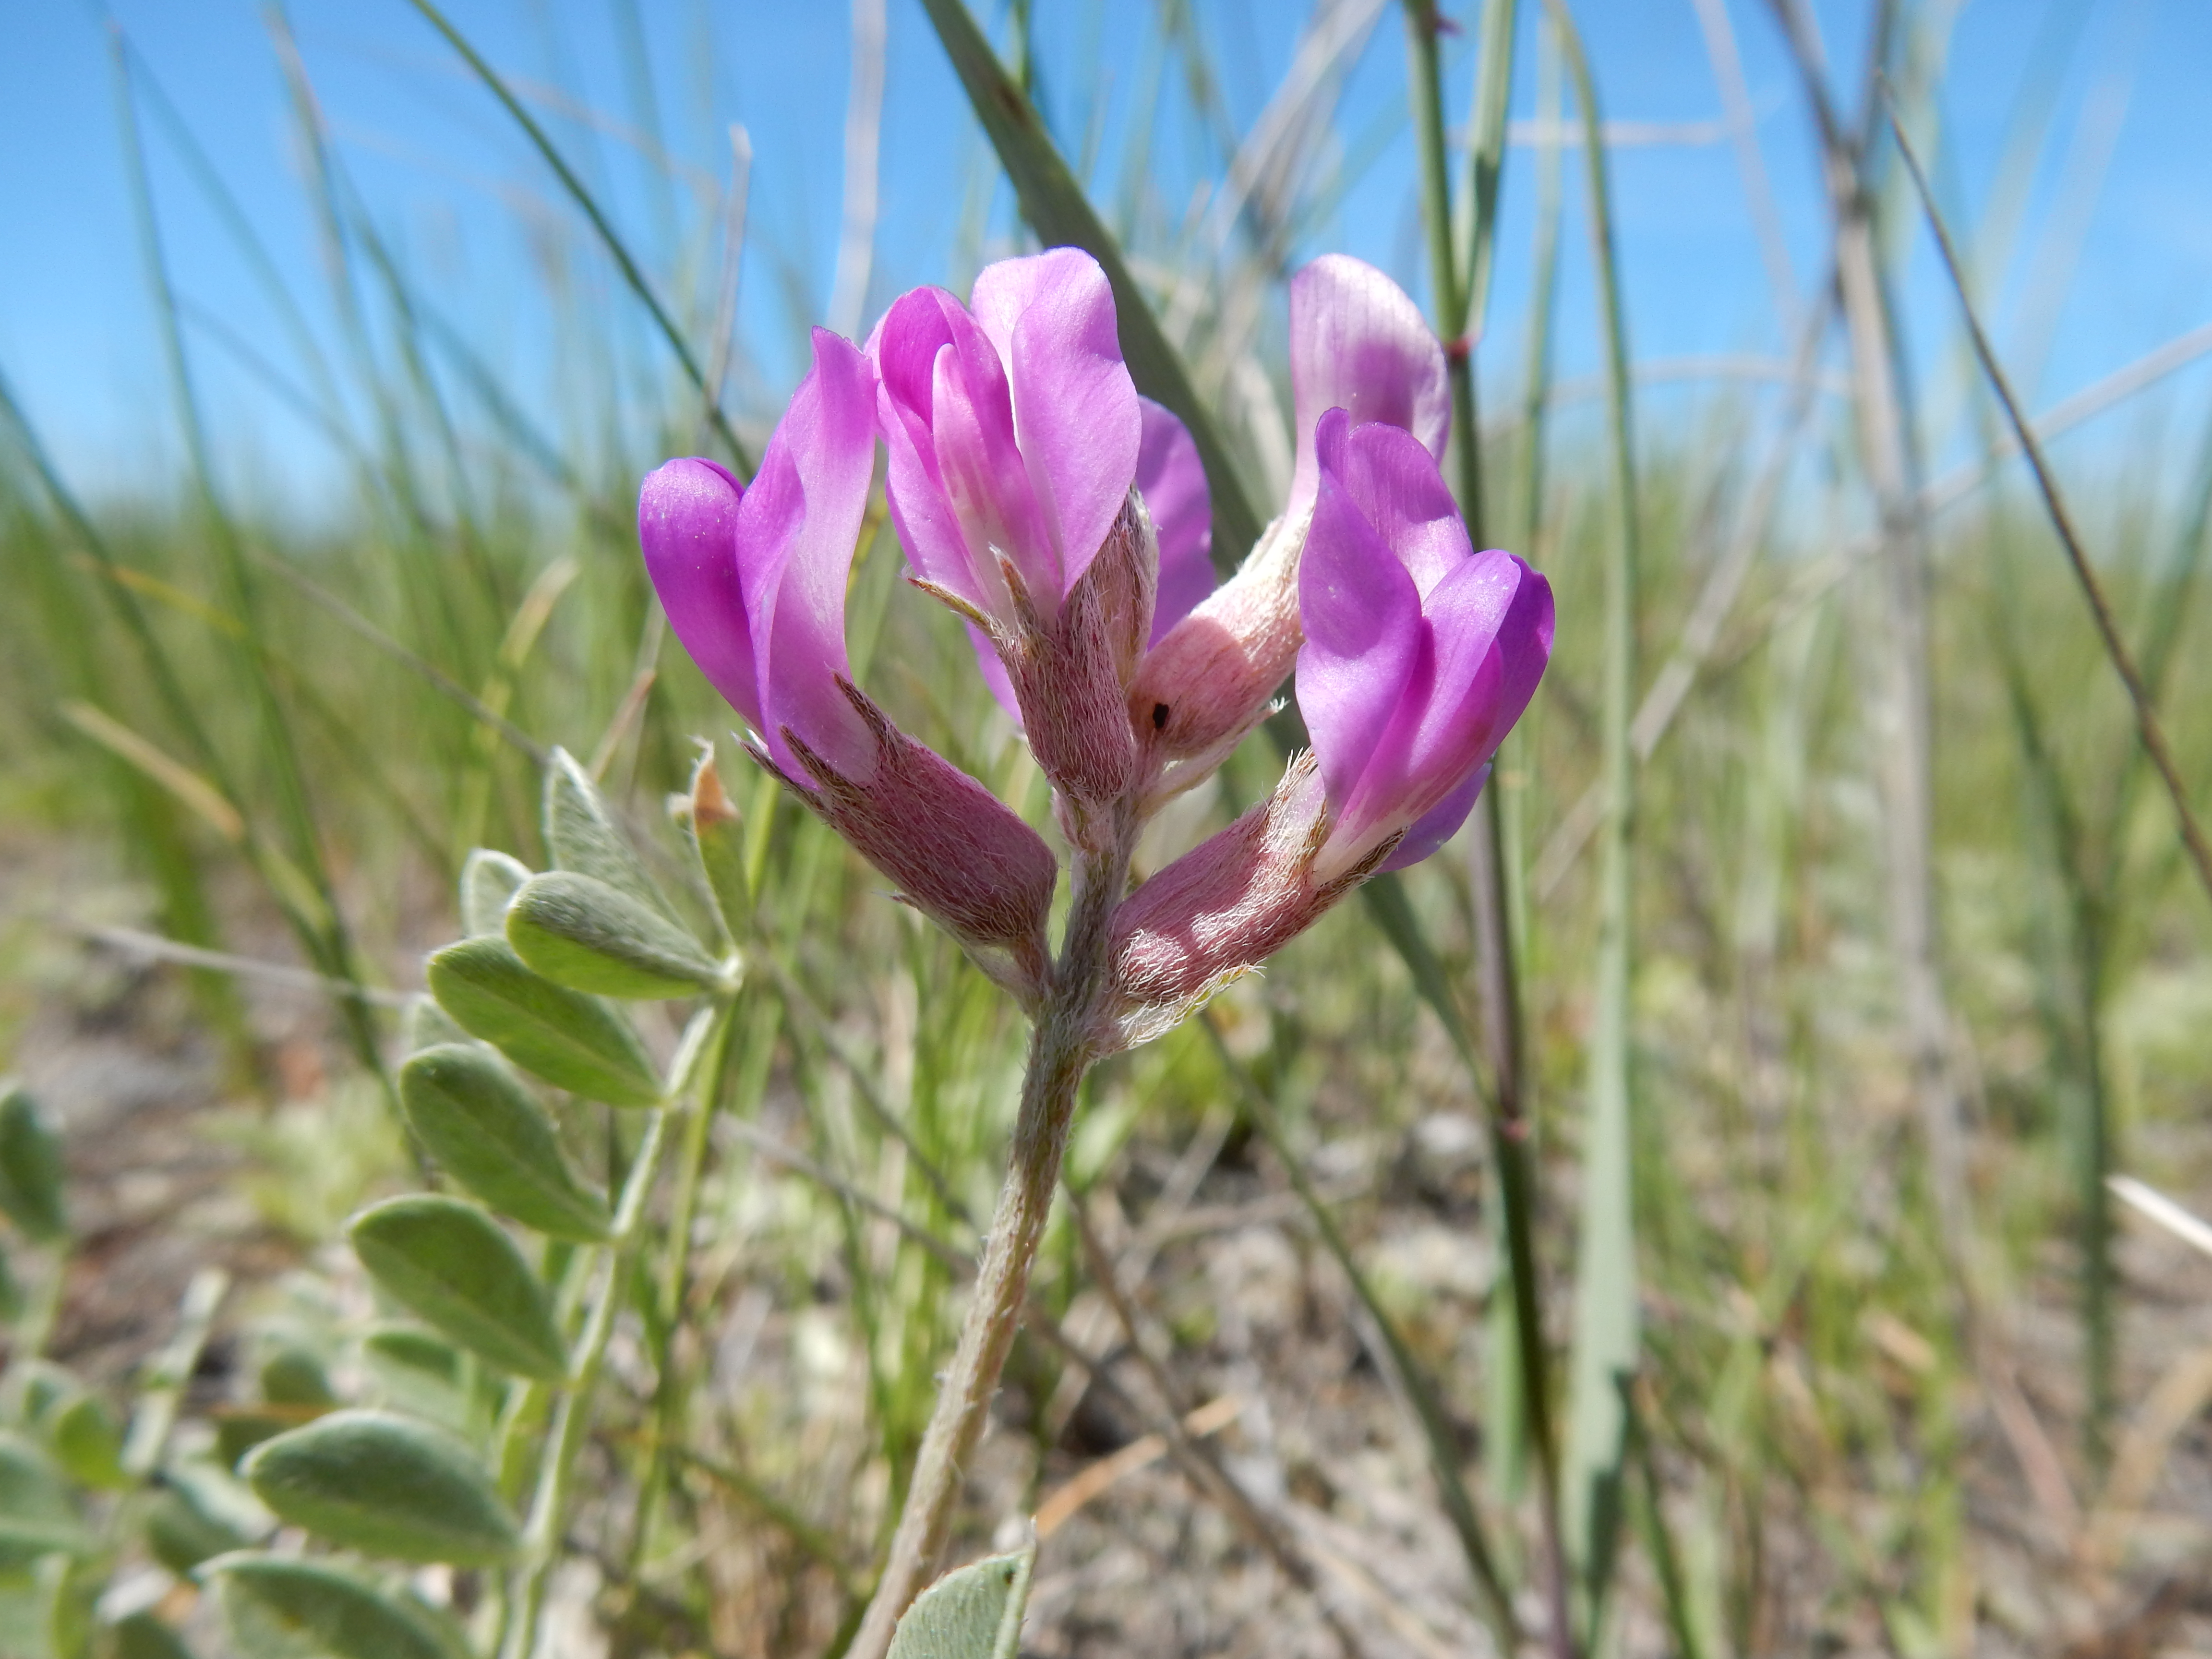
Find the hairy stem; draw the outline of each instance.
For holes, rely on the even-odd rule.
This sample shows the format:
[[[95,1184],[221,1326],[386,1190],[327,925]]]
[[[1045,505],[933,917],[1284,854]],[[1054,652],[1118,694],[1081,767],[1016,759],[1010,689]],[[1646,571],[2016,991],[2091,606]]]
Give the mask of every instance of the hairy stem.
[[[1125,890],[1136,827],[1131,813],[1121,808],[1103,837],[1104,851],[1079,854],[1074,867],[1073,902],[1048,992],[1036,1017],[1008,1172],[985,1243],[971,1304],[920,1450],[908,1492],[876,1593],[846,1659],[884,1659],[900,1615],[930,1580],[957,1507],[963,1466],[981,1436],[1022,1315],[1033,1262],[1053,1201],[1080,1080],[1093,1059],[1097,1016],[1108,989],[1111,912]]]

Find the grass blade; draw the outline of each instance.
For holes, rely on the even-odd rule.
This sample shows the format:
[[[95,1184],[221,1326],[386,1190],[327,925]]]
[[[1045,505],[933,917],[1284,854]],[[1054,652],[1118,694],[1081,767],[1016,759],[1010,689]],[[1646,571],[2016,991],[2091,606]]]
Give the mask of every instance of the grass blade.
[[[246,631],[233,654],[257,716],[258,735],[272,766],[286,849],[271,846],[251,829],[240,795],[214,775],[216,788],[241,815],[240,839],[316,968],[327,976],[356,985],[363,984],[351,939],[323,854],[296,740],[276,690],[256,589],[237,526],[224,507],[186,355],[176,296],[168,276],[120,32],[111,35],[112,60],[125,169],[161,342],[204,525],[214,550],[226,602]],[[363,1069],[380,1080],[396,1113],[397,1101],[374,1017],[364,1000],[352,996],[337,1000],[337,1011]]]
[[[1630,738],[1637,670],[1635,653],[1639,527],[1631,422],[1631,387],[1599,105],[1578,33],[1562,0],[1547,0],[1565,68],[1573,82],[1583,127],[1589,217],[1607,368],[1610,453],[1617,519],[1606,556],[1601,727],[1608,809],[1602,835],[1595,1015],[1589,1048],[1582,1217],[1563,1503],[1569,1547],[1583,1584],[1587,1632],[1594,1640],[1612,1577],[1623,1511],[1622,1476],[1629,1430],[1620,1391],[1638,1368],[1640,1340],[1633,1212],[1630,1002],[1634,957],[1635,759]]]
[[[625,281],[647,309],[692,385],[707,401],[708,417],[741,475],[749,477],[753,467],[747,452],[710,391],[707,376],[685,339],[593,196],[546,133],[501,77],[430,0],[411,0],[417,11],[434,27],[483,82],[525,132],[574,203],[586,216]]]
[[[1524,1431],[1535,1455],[1545,1540],[1545,1585],[1553,1651],[1573,1653],[1560,1510],[1559,1475],[1536,1265],[1534,1200],[1536,1189],[1525,1109],[1525,1060],[1517,967],[1507,927],[1510,884],[1498,787],[1485,790],[1474,836],[1475,933],[1486,1044],[1494,1092],[1488,1125],[1498,1195],[1497,1229],[1509,1268],[1512,1316],[1493,1362],[1513,1381],[1512,1389],[1493,1387],[1493,1396],[1510,1407],[1504,1426]],[[1447,162],[1446,125],[1437,51],[1440,19],[1431,3],[1407,0],[1410,89],[1420,155],[1434,314],[1446,338],[1457,499],[1475,545],[1487,545],[1473,341],[1482,327],[1504,148],[1516,8],[1513,0],[1489,0],[1484,21],[1467,252],[1460,255]],[[1512,1458],[1510,1441],[1498,1455]]]
[[[2106,653],[2127,692],[2135,716],[2139,741],[2167,791],[2186,852],[2209,899],[2212,897],[2212,847],[2198,822],[2144,678],[2120,631],[2102,587],[2093,569],[2053,474],[1977,315],[1954,246],[1936,206],[1918,157],[1892,105],[1888,108],[1889,123],[1933,232],[1978,360],[2031,469],[2049,516],[2085,599]]]
[[[1455,219],[1455,241],[1462,245],[1462,310],[1457,331],[1469,334],[1471,343],[1478,342],[1485,325],[1496,246],[1495,227],[1501,185],[1519,13],[1517,0],[1486,0],[1481,21],[1465,210]]]
[[[2107,906],[2090,882],[2081,813],[2059,763],[2025,655],[2013,569],[1994,569],[1989,623],[2026,776],[2031,823],[2040,827],[2044,864],[2054,878],[2058,902],[2036,906],[2045,1019],[2050,1033],[2050,1084],[2059,1120],[2069,1133],[2078,1266],[2077,1303],[2081,1331],[2085,1411],[2081,1425],[2084,1449],[2093,1467],[2101,1469],[2108,1458],[2107,1433],[2116,1406],[2113,1228],[2107,1182],[2113,1164],[2108,1096],[2100,1037],[2101,971],[2107,955]]]

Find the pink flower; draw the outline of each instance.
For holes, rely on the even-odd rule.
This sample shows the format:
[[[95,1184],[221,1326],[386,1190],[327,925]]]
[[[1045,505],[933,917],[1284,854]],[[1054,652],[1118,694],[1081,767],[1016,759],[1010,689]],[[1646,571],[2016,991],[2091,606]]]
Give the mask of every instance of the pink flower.
[[[771,438],[749,489],[709,460],[671,460],[644,480],[638,526],[647,568],[677,635],[711,682],[759,733],[757,755],[902,889],[902,895],[976,950],[986,966],[1024,995],[1042,983],[1043,925],[1058,871],[1044,842],[982,786],[901,732],[852,683],[844,639],[846,586],[865,512],[874,465],[876,383],[869,362],[846,340],[817,329],[813,364]]]
[[[1428,857],[1466,820],[1498,744],[1525,708],[1547,664],[1553,637],[1553,601],[1546,580],[1510,553],[1474,550],[1431,454],[1411,432],[1381,422],[1354,427],[1346,410],[1334,409],[1318,422],[1315,454],[1316,500],[1298,580],[1304,644],[1297,655],[1297,690],[1313,747],[1294,761],[1272,798],[1141,884],[1114,915],[1116,1040],[1133,1044],[1172,1025],[1231,980],[1256,968],[1370,874]]]
[[[845,592],[874,467],[873,376],[865,358],[839,337],[817,328],[813,334],[814,362],[772,436],[750,489],[713,461],[672,460],[647,478],[640,494],[639,529],[647,563],[675,633],[714,685],[760,732],[769,751],[787,771],[798,766],[787,734],[795,734],[827,761],[865,780],[875,759],[866,727],[836,687],[850,672],[844,640]]]
[[[1120,352],[1112,291],[1097,262],[1079,250],[1063,248],[988,266],[974,284],[972,312],[941,288],[916,289],[893,303],[866,346],[879,377],[878,414],[890,457],[888,489],[894,521],[919,575],[1005,629],[1019,623],[1008,578],[1018,582],[1038,613],[1050,617],[1092,562],[1123,506],[1137,468],[1144,425],[1139,398]]]
[[[1338,256],[1316,261],[1291,283],[1291,356],[1298,443],[1287,505],[1232,580],[1212,587],[1209,490],[1192,436],[1169,410],[1137,396],[1119,351],[1111,289],[1089,256],[1063,248],[986,269],[967,307],[940,289],[917,289],[894,303],[863,352],[826,331],[749,489],[711,461],[672,460],[644,482],[639,528],[649,569],[678,636],[755,731],[755,756],[1035,1011],[1052,988],[1043,933],[1058,871],[1046,843],[982,786],[904,734],[853,684],[844,641],[844,598],[882,436],[890,452],[888,499],[919,584],[968,618],[993,688],[1016,708],[1068,841],[1092,872],[1125,871],[1136,830],[1165,798],[1208,774],[1266,711],[1291,667],[1311,738],[1269,799],[1139,886],[1104,914],[1114,978],[1093,1038],[1102,1051],[1154,1035],[1283,945],[1370,874],[1427,857],[1466,819],[1499,741],[1524,709],[1549,659],[1553,602],[1545,580],[1510,553],[1474,550],[1437,466],[1449,416],[1443,352],[1408,299],[1376,270]]]
[[[1554,627],[1549,584],[1514,554],[1475,550],[1431,455],[1407,431],[1380,422],[1355,427],[1344,410],[1324,416],[1317,432],[1318,497],[1299,579],[1305,643],[1298,656],[1296,689],[1329,801],[1329,831],[1316,862],[1324,882],[1389,846],[1382,867],[1398,868],[1428,856],[1461,826],[1477,796],[1491,755],[1525,708],[1548,662]]]
[[[1302,269],[1291,283],[1290,352],[1297,449],[1285,519],[1295,520],[1313,505],[1319,483],[1316,434],[1326,411],[1344,408],[1354,426],[1382,422],[1412,434],[1439,461],[1449,433],[1450,405],[1444,353],[1414,302],[1381,271],[1348,255],[1323,255]]]
[[[1449,431],[1449,407],[1443,351],[1411,300],[1378,270],[1346,256],[1329,254],[1301,269],[1290,285],[1290,349],[1297,449],[1291,489],[1284,509],[1239,570],[1159,640],[1129,694],[1131,714],[1161,775],[1161,793],[1187,788],[1208,775],[1267,710],[1301,646],[1297,568],[1319,483],[1315,433],[1324,410],[1345,407],[1356,422],[1382,422],[1410,431],[1431,455],[1440,455]]]
[[[1150,635],[1159,556],[1130,500],[1144,440],[1145,415],[1121,354],[1112,290],[1095,259],[1064,247],[988,266],[974,284],[972,312],[941,289],[918,289],[893,303],[868,343],[879,376],[878,418],[890,453],[888,492],[892,514],[921,584],[968,617],[995,651],[1038,763],[1061,793],[1070,836],[1086,840],[1097,813],[1126,792],[1136,763],[1121,695]]]

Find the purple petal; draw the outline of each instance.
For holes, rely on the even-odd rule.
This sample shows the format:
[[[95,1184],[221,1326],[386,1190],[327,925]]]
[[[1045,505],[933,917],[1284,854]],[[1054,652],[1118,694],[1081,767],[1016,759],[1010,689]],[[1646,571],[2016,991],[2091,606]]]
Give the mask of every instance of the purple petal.
[[[1406,822],[1419,818],[1490,757],[1507,726],[1500,718],[1505,667],[1496,643],[1500,627],[1513,603],[1523,567],[1509,554],[1496,553],[1468,561],[1439,584],[1423,607],[1426,641],[1418,685],[1410,688],[1399,720],[1363,782],[1376,793],[1367,815]]]
[[[1313,500],[1317,485],[1313,434],[1322,413],[1332,407],[1346,408],[1355,425],[1380,422],[1410,431],[1432,455],[1441,457],[1451,414],[1443,349],[1411,299],[1377,269],[1345,255],[1325,255],[1300,270],[1291,283],[1290,347],[1297,451],[1288,512],[1295,514]]]
[[[873,470],[876,378],[866,358],[850,343],[822,328],[813,333],[814,363],[772,437],[737,518],[738,561],[761,692],[760,726],[771,754],[787,772],[803,773],[782,735],[787,726],[836,766],[864,778],[874,763],[874,741],[836,681],[850,672],[843,638],[846,592]]]
[[[1354,796],[1364,773],[1391,725],[1419,658],[1422,637],[1419,597],[1411,577],[1337,481],[1350,422],[1344,410],[1333,409],[1322,420],[1318,434],[1319,492],[1299,573],[1300,617],[1306,638],[1297,663],[1296,691],[1331,802],[1340,806]]]
[[[1389,424],[1355,425],[1346,438],[1340,480],[1354,503],[1411,574],[1425,603],[1441,580],[1473,555],[1466,526],[1433,456],[1411,434]]]
[[[1478,769],[1442,801],[1407,829],[1402,840],[1377,868],[1386,871],[1405,868],[1429,857],[1453,836],[1468,818],[1492,770],[1487,765]]]
[[[1012,390],[1014,426],[1037,507],[1058,551],[1059,586],[1052,599],[1063,598],[1091,562],[1123,504],[1137,467],[1142,432],[1138,398],[1119,345],[1114,297],[1103,271],[1088,253],[1066,247],[991,264],[979,275],[970,297],[976,320],[1006,365]]]
[[[678,639],[720,695],[757,726],[761,716],[751,635],[739,577],[736,550],[737,520],[744,488],[719,464],[703,459],[672,459],[647,477],[641,489],[637,528],[647,570]]]
[[[894,520],[917,574],[988,612],[1006,611],[1003,588],[991,549],[1006,552],[1031,584],[1057,593],[1058,565],[1016,441],[1011,394],[997,350],[955,296],[939,289],[920,289],[896,301],[871,337],[868,350],[880,380],[879,412],[890,456],[888,489]]]
[[[878,419],[889,454],[887,491],[891,517],[915,571],[922,577],[979,606],[988,604],[987,594],[977,587],[963,530],[939,476],[930,424],[935,357],[950,334],[939,313],[939,302],[952,297],[927,289],[911,291],[895,302],[878,324],[866,347],[878,375]]]
[[[1553,597],[1547,579],[1516,555],[1506,554],[1521,573],[1510,608],[1499,625],[1496,641],[1503,669],[1497,719],[1497,743],[1519,721],[1546,671],[1553,647],[1554,629]],[[1495,551],[1486,551],[1478,559],[1502,556]]]
[[[1157,641],[1212,591],[1216,577],[1210,561],[1211,513],[1208,484],[1194,442],[1181,420],[1162,404],[1139,398],[1144,432],[1134,481],[1158,533],[1159,566],[1153,623],[1148,645]]]
[[[932,427],[939,473],[960,522],[974,580],[982,592],[994,596],[1004,591],[996,556],[1005,554],[1041,605],[1049,608],[1059,599],[1059,562],[1016,438],[1006,383],[988,343],[963,315],[952,341],[939,349],[933,368]],[[1004,614],[1006,605],[994,599],[991,608]]]

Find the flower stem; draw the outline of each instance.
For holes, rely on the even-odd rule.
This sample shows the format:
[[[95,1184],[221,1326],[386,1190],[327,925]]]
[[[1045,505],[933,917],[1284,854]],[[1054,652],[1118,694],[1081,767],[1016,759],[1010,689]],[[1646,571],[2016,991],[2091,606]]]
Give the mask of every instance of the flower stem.
[[[592,1401],[617,1316],[629,1292],[647,1215],[672,1119],[684,1111],[709,1115],[716,1102],[735,1005],[732,993],[726,992],[694,1016],[671,1066],[667,1097],[677,1103],[699,1087],[696,1099],[653,1111],[622,1185],[607,1242],[597,1252],[604,1274],[570,1356],[568,1379],[556,1396],[525,1536],[522,1558],[513,1576],[498,1644],[501,1659],[534,1659],[550,1573],[557,1561],[575,1462],[588,1435]]]
[[[1109,984],[1110,914],[1125,890],[1136,825],[1126,807],[1116,811],[1101,852],[1079,853],[1074,866],[1073,902],[1048,993],[1036,1016],[1008,1172],[986,1240],[969,1309],[920,1449],[908,1495],[874,1597],[845,1659],[884,1659],[899,1617],[928,1582],[950,1531],[960,1494],[963,1466],[980,1438],[1021,1317],[1034,1260],[1053,1202],[1080,1080],[1094,1058],[1097,1018]]]
[[[623,1190],[609,1244],[604,1248],[605,1278],[571,1359],[571,1381],[558,1398],[537,1492],[526,1530],[524,1561],[516,1576],[509,1620],[501,1645],[502,1659],[532,1659],[537,1650],[538,1629],[550,1571],[558,1559],[560,1537],[574,1463],[588,1430],[590,1406],[633,1261],[646,1199],[657,1172],[669,1111],[653,1113]]]

